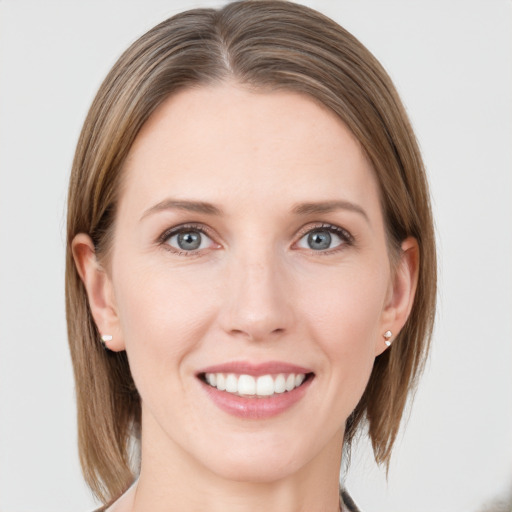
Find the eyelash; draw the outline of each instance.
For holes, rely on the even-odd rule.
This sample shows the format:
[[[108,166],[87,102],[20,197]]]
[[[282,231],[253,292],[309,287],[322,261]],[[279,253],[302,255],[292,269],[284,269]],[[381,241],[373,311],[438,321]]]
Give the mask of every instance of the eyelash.
[[[338,236],[342,242],[339,246],[333,248],[320,251],[315,251],[310,248],[310,253],[317,255],[325,255],[325,256],[340,252],[346,248],[354,245],[356,240],[354,236],[345,229],[338,226],[327,223],[315,223],[304,228],[299,231],[299,235],[298,237],[299,241],[308,234],[314,231],[321,230],[325,230]]]
[[[165,231],[158,237],[158,244],[168,251],[179,256],[191,257],[200,256],[202,251],[180,251],[170,246],[167,242],[171,237],[189,231],[196,231],[207,236],[213,241],[214,236],[210,229],[201,224],[190,223],[171,228]],[[326,223],[317,223],[312,226],[309,225],[299,231],[298,238],[299,242],[305,236],[311,232],[318,230],[325,230],[338,236],[343,241],[340,245],[334,248],[320,251],[309,250],[316,255],[328,255],[339,252],[348,246],[353,246],[356,241],[355,237],[345,229],[338,226]]]
[[[201,224],[190,223],[192,224],[186,224],[171,228],[165,231],[158,239],[158,243],[166,250],[179,256],[193,257],[201,255],[201,251],[180,251],[170,246],[167,242],[172,236],[191,231],[196,231],[207,236],[213,240],[214,236],[210,229]]]

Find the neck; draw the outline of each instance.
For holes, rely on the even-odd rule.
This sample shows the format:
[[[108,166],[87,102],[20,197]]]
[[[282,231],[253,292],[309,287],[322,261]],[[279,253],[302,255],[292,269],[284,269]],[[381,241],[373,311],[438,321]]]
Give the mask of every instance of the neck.
[[[224,512],[243,512],[264,510],[268,512],[339,512],[339,476],[343,438],[342,432],[338,432],[319,454],[296,471],[289,474],[285,472],[276,478],[268,479],[260,473],[257,479],[252,480],[241,478],[235,480],[216,473],[174,443],[165,435],[165,443],[155,442],[155,436],[146,435],[142,437],[141,471],[137,486],[132,490],[133,502],[130,512],[143,512],[149,510],[153,512],[193,511]],[[148,425],[144,425],[143,432],[155,430]]]

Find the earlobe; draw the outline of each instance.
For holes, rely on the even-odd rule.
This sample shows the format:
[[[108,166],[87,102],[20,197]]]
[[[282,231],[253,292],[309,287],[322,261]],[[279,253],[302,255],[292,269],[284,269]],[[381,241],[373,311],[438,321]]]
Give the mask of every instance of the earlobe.
[[[113,291],[111,279],[106,271],[97,260],[95,249],[90,237],[83,233],[76,235],[72,242],[72,252],[77,270],[86,290],[90,309],[99,332],[102,335],[107,334],[112,336],[108,344],[108,348],[113,351],[120,351],[125,349],[123,340],[121,335],[118,316]],[[98,344],[103,340],[98,339]],[[115,332],[115,336],[111,335]]]
[[[376,347],[376,355],[380,354],[389,346],[387,342],[392,341],[390,336],[386,336],[388,332],[392,332],[393,340],[403,327],[407,320],[411,311],[414,301],[418,279],[419,269],[419,248],[417,240],[413,237],[408,237],[402,242],[399,258],[395,268],[391,285],[389,296],[383,313],[381,330],[384,333],[385,343],[379,342]]]

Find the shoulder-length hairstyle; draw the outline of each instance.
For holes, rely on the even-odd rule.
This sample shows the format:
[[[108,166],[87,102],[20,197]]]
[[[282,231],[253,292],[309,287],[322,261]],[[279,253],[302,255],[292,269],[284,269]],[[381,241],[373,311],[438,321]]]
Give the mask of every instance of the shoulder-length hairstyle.
[[[220,9],[195,9],[172,17],[153,28],[134,43],[119,59],[101,86],[87,116],[78,142],[69,184],[67,224],[66,299],[68,334],[76,384],[80,460],[86,481],[99,499],[108,501],[122,494],[133,481],[137,470],[130,457],[139,440],[141,417],[140,399],[133,381],[125,352],[113,353],[104,350],[89,308],[86,292],[75,267],[71,247],[74,236],[84,232],[92,238],[98,258],[107,259],[112,241],[124,161],[139,130],[159,105],[170,95],[183,88],[233,81],[260,90],[288,90],[308,95],[335,112],[360,142],[372,164],[378,181],[391,261],[399,254],[401,241],[410,236],[415,237],[419,245],[419,279],[412,311],[405,326],[389,349],[376,358],[368,385],[360,401],[346,423],[345,446],[349,446],[359,428],[367,425],[377,462],[387,466],[405,406],[425,362],[433,326],[436,289],[436,264],[435,241],[427,181],[418,146],[404,108],[388,75],[376,59],[358,40],[332,20],[309,8],[284,1],[252,0],[232,3]]]

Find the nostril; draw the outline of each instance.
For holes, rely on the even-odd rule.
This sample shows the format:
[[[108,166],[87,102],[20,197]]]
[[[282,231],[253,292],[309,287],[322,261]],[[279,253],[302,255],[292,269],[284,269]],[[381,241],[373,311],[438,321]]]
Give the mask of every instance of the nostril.
[[[273,341],[276,336],[282,335],[286,332],[285,328],[266,329],[260,326],[248,326],[247,329],[243,329],[235,328],[229,331],[232,336],[236,337],[245,338],[251,341],[262,342],[269,341]]]

